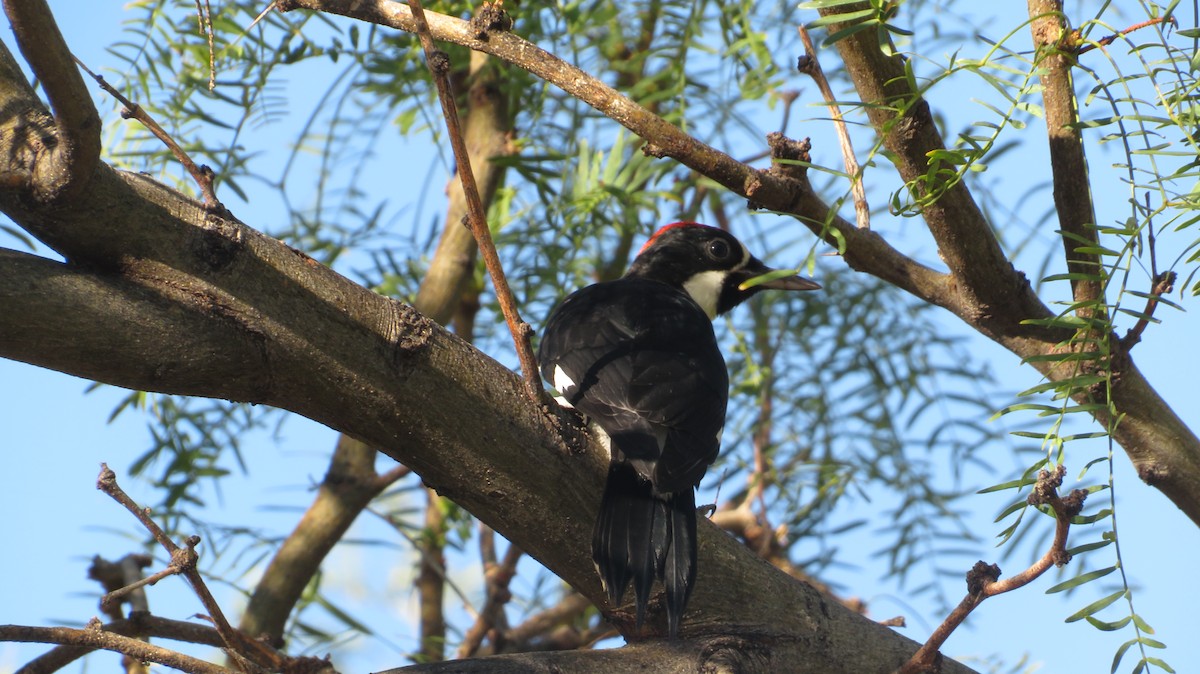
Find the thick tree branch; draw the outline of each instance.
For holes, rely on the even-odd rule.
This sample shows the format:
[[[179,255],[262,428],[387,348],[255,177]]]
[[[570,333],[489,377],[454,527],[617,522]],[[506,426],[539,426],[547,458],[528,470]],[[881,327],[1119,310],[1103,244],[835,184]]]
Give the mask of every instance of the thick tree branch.
[[[1028,11],[1037,56],[1048,137],[1055,207],[1057,211],[1060,234],[1075,302],[1086,304],[1078,310],[1080,315],[1104,320],[1108,312],[1103,301],[1102,263],[1099,254],[1079,251],[1085,247],[1099,247],[1099,241],[1087,164],[1078,117],[1072,72],[1075,57],[1062,48],[1067,35],[1061,0],[1028,0]]]
[[[4,5],[20,50],[46,93],[54,114],[57,142],[44,148],[45,152],[38,160],[32,173],[34,193],[41,199],[48,201],[77,194],[90,180],[98,165],[101,146],[101,127],[99,115],[45,0],[5,0]]]
[[[1019,313],[1017,320],[1042,314],[1045,310],[1031,293],[1023,277],[1015,271],[1003,252],[990,227],[966,186],[957,176],[957,167],[949,164],[931,164],[931,153],[946,148],[928,104],[909,84],[900,52],[885,53],[880,47],[876,31],[861,31],[837,41],[836,48],[865,108],[869,120],[880,136],[899,174],[915,197],[925,199],[936,194],[937,198],[924,202],[921,213],[938,245],[939,255],[948,267],[974,316],[966,315],[970,323],[992,313]],[[823,16],[868,9],[866,2],[860,5],[831,7],[821,10]],[[831,34],[847,26],[832,23],[828,28]]]

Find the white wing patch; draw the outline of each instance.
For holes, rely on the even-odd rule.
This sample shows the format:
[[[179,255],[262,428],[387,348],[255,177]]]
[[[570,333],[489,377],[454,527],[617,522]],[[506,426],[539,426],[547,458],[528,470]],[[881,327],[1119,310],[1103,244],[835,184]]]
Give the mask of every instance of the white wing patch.
[[[553,371],[553,385],[556,391],[560,394],[554,397],[561,406],[574,409],[574,406],[565,398],[576,385],[575,383],[560,366],[556,364]]]
[[[559,365],[555,365],[553,373],[553,384],[560,393],[569,393],[568,389],[574,388],[576,384],[564,370]]]

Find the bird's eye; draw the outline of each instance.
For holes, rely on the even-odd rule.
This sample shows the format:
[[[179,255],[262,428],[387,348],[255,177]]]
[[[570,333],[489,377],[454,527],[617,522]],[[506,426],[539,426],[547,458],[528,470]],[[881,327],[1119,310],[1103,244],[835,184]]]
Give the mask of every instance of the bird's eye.
[[[719,260],[727,259],[730,253],[730,248],[727,242],[721,239],[717,239],[709,243],[708,248],[708,252],[714,259]]]

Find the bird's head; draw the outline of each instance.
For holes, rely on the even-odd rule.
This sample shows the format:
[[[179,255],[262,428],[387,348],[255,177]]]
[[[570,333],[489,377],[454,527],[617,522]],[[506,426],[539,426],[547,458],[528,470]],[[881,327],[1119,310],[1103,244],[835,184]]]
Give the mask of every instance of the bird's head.
[[[711,318],[724,313],[764,289],[813,290],[821,288],[816,283],[792,274],[756,283],[752,280],[775,271],[750,253],[748,249],[732,235],[721,229],[690,222],[680,222],[661,227],[645,244],[627,272],[625,277],[646,278],[684,289]]]

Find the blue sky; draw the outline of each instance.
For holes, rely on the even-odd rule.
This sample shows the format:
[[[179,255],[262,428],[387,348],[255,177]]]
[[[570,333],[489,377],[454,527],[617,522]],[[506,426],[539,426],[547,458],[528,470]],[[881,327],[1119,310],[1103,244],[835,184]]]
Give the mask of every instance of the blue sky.
[[[0,508],[20,516],[5,518],[2,534],[12,547],[0,559],[0,623],[43,624],[82,623],[97,612],[95,585],[84,576],[93,554],[115,558],[133,550],[142,535],[130,517],[93,487],[102,460],[122,474],[150,442],[144,421],[135,411],[105,422],[124,392],[107,387],[85,395],[88,382],[21,364],[0,360],[0,442],[5,448],[6,470],[0,472]],[[1200,671],[1200,647],[1195,641],[1193,570],[1200,553],[1200,531],[1160,494],[1140,483],[1118,447],[1116,484],[1124,565],[1134,585],[1137,611],[1157,629],[1157,638],[1169,646],[1162,656],[1180,672]],[[1104,634],[1083,623],[1064,624],[1062,619],[1106,592],[1092,586],[1069,598],[1043,592],[1057,581],[1050,573],[1022,591],[988,600],[948,642],[945,653],[966,659],[1000,653],[1011,666],[1027,651],[1044,672],[1107,672],[1115,649],[1130,633]],[[210,494],[212,518],[229,524],[250,522],[283,535],[310,498],[309,486],[320,479],[336,434],[304,419],[288,421],[278,439],[261,432],[246,440],[249,475],[230,478],[220,494]],[[339,602],[366,615],[383,639],[355,644],[334,653],[343,671],[374,671],[403,664],[402,652],[413,647],[407,572],[411,561],[402,554],[344,547],[331,558]],[[1200,365],[1182,354],[1200,332],[1195,313],[1168,312],[1164,325],[1152,326],[1134,355],[1143,372],[1186,421],[1200,420],[1200,400],[1193,390]],[[867,601],[875,617],[908,616],[907,636],[921,641],[936,624],[936,613],[925,599],[913,599],[883,579],[882,563],[865,555],[859,566],[833,570],[833,579]],[[103,48],[119,35],[122,6],[117,2],[76,3],[52,0],[68,44],[93,70],[117,65]],[[977,337],[971,351],[992,362],[1005,390],[1021,390],[1039,382],[1034,373],[998,347]],[[153,590],[151,605],[182,619],[202,609],[177,579],[166,579]],[[990,522],[1008,495],[977,497],[970,526],[986,540],[1001,527]],[[0,674],[11,671],[44,649],[37,646],[0,644]],[[237,214],[252,225],[282,220],[268,207],[246,208]],[[387,531],[367,518],[351,536],[385,538]],[[1121,212],[1120,194],[1101,194],[1101,212]],[[429,160],[401,162],[420,173],[437,162],[427,148],[419,156]],[[1001,553],[984,542],[975,554],[981,559],[998,561]],[[1075,529],[1072,543],[1098,538],[1100,529]],[[1112,157],[1092,155],[1093,174],[1101,177]],[[1020,570],[1025,558],[999,561],[1006,575]],[[947,594],[957,598],[964,589],[960,579],[947,580]],[[135,497],[148,492],[132,479],[123,482]],[[868,503],[846,517],[870,515]],[[222,598],[232,609],[238,602],[227,590]],[[1014,179],[1012,194],[1022,194],[1024,187]],[[862,549],[875,549],[866,531]],[[888,236],[886,219],[875,225]],[[122,123],[110,114],[106,123]],[[1002,456],[995,464],[1009,468]],[[1190,309],[1191,296],[1180,301]]]

